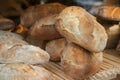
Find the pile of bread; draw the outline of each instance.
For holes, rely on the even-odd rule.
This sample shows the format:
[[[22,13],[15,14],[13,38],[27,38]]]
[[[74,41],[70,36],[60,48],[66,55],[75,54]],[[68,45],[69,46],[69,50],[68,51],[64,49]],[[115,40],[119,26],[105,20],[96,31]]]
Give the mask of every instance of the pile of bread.
[[[61,65],[62,68],[65,73],[71,77],[76,80],[80,80],[88,77],[94,74],[100,70],[100,67],[102,63],[103,58],[103,54],[102,52],[105,48],[107,43],[108,37],[107,33],[104,27],[99,23],[97,21],[95,17],[82,8],[77,6],[70,6],[68,7],[64,5],[57,3],[48,3],[50,4],[46,4],[33,6],[27,9],[21,16],[21,21],[20,25],[27,28],[29,30],[21,36],[19,35],[22,33],[18,34],[1,30],[0,33],[0,64],[0,75],[0,79],[3,80],[52,80],[56,80],[49,71],[48,71],[42,67],[39,67],[32,64],[43,64],[49,62],[49,58],[52,61],[60,61]]]

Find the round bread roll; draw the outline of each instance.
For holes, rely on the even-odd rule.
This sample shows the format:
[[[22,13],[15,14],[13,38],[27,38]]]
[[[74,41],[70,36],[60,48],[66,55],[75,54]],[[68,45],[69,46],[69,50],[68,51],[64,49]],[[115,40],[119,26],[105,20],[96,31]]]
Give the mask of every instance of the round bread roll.
[[[15,28],[15,24],[12,20],[2,17],[0,17],[0,30],[13,30]]]
[[[108,38],[106,33],[104,27],[97,22],[94,17],[87,12],[87,11],[80,7],[73,6],[65,8],[62,12],[61,12],[57,18],[57,25],[56,23],[57,28],[61,35],[63,35],[67,40],[75,43],[92,52],[99,52],[103,50],[104,50],[105,47],[107,42],[107,38]]]
[[[67,44],[67,45],[64,49],[62,53],[61,60],[61,65],[63,69],[63,70],[66,74],[70,76],[76,80],[83,80],[81,79],[86,78],[90,76],[98,71],[99,71],[101,64],[103,59],[102,52],[98,53],[91,53],[75,44],[69,43],[71,44]]]
[[[48,3],[50,4],[46,4],[40,5],[32,6],[25,10],[23,14],[22,14],[20,18],[21,18],[21,24],[27,27],[31,27],[37,20],[43,17],[55,14],[59,14],[61,11],[62,10],[66,7],[65,6],[59,3]]]
[[[46,44],[46,49],[45,49],[50,55],[50,60],[55,61],[60,61],[60,59],[61,61],[60,56],[66,44],[66,41],[63,37],[62,39],[58,39],[50,41]]]
[[[0,54],[1,52],[0,57],[0,63],[16,63],[21,62],[29,64],[36,64],[48,62],[50,57],[48,53],[47,52],[43,50],[38,47],[37,47],[30,45],[13,45],[15,46],[8,45],[4,45],[2,46],[1,44],[0,49]],[[8,46],[6,49],[5,46]]]
[[[31,36],[37,39],[47,40],[58,39],[56,38],[61,38],[61,36],[58,31],[57,31],[55,27],[57,26],[55,26],[56,18],[55,20],[56,16],[57,15],[50,15],[52,16],[48,16],[40,19],[41,20],[36,21],[36,22],[31,28],[29,32],[30,36]]]
[[[52,78],[53,76],[50,72],[45,69],[46,68],[31,65],[20,63],[14,63],[10,64],[0,64],[0,79],[3,80],[54,80]]]

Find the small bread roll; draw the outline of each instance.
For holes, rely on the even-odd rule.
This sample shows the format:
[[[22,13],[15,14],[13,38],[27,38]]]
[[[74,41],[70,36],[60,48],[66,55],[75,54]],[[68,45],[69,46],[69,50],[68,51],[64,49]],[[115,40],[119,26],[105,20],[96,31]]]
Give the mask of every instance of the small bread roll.
[[[22,14],[20,18],[21,19],[20,23],[21,21],[21,24],[27,27],[31,27],[37,20],[43,17],[49,16],[50,15],[59,14],[65,7],[65,6],[59,3],[47,3],[49,4],[38,5],[32,6],[25,10],[23,14]]]
[[[105,30],[103,26],[98,23],[93,16],[88,13],[87,11],[80,7],[73,6],[65,8],[62,12],[61,12],[57,18],[57,25],[56,23],[57,28],[61,35],[63,35],[67,40],[75,43],[88,50],[92,52],[99,52],[103,50],[104,50],[105,47],[107,42],[107,38],[108,38]]]
[[[14,63],[10,64],[0,64],[0,79],[3,80],[54,80],[52,79],[53,77],[53,76],[49,71],[42,67],[35,66],[21,63]]]
[[[58,31],[57,31],[55,27],[57,26],[55,26],[56,18],[55,20],[56,16],[57,15],[51,15],[53,16],[49,16],[39,19],[41,20],[36,21],[36,22],[31,28],[29,32],[29,35],[37,39],[47,40],[58,39],[56,38],[61,38],[61,36]]]
[[[67,45],[64,49],[62,53],[61,60],[61,64],[64,72],[76,80],[83,80],[81,79],[86,78],[90,76],[98,71],[99,71],[101,64],[103,59],[102,52],[98,53],[91,53],[82,48],[77,45],[71,43]]]
[[[21,62],[29,64],[36,64],[48,62],[50,57],[48,53],[47,52],[43,50],[38,47],[37,47],[30,45],[16,45],[12,46],[6,45],[10,47],[9,48],[5,48],[4,46],[4,48],[1,46],[0,52],[1,50],[0,54],[1,52],[0,57],[0,63],[16,63]]]
[[[15,24],[12,20],[2,17],[0,17],[0,30],[13,30],[15,28]]]
[[[61,53],[63,50],[66,44],[66,41],[63,37],[62,39],[58,39],[50,41],[46,44],[46,49],[45,49],[50,55],[50,60],[55,61],[60,61],[61,60],[60,57]]]

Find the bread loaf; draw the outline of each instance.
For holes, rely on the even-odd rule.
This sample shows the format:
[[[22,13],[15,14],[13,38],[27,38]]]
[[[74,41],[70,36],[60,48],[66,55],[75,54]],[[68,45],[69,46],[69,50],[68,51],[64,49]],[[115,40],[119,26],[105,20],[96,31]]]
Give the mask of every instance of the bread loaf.
[[[50,58],[48,53],[47,52],[43,50],[38,47],[33,46],[31,45],[27,45],[29,44],[25,41],[23,39],[21,36],[14,33],[9,32],[5,31],[0,31],[0,63],[16,63],[21,62],[31,64],[44,63],[50,60],[48,59]]]
[[[58,39],[50,41],[46,44],[46,50],[50,55],[50,60],[55,61],[60,61],[60,59],[61,61],[60,56],[66,44],[66,41],[63,37],[62,39]]]
[[[10,47],[8,48],[3,47],[5,48],[2,47],[0,50],[1,50],[0,53],[1,53],[0,56],[0,63],[17,63],[21,62],[29,64],[36,64],[48,62],[50,57],[49,58],[49,54],[45,51],[41,49],[38,47],[37,47],[30,45],[17,45],[11,46],[7,45],[5,45]]]
[[[7,18],[1,17],[0,18],[0,30],[13,30],[15,27],[15,23],[11,20]]]
[[[32,6],[26,9],[23,14],[22,14],[20,18],[21,19],[20,23],[21,21],[21,24],[27,27],[31,27],[37,20],[43,17],[55,14],[59,14],[61,11],[62,10],[66,7],[65,6],[59,3],[51,3],[47,4],[39,5]]]
[[[104,50],[105,47],[107,42],[107,35],[105,30],[103,26],[98,23],[93,16],[88,13],[87,11],[80,7],[73,6],[65,8],[62,12],[61,12],[57,18],[57,24],[56,22],[57,28],[57,29],[60,33],[62,35],[69,41],[73,42],[88,50],[92,52],[99,52],[103,50]]]
[[[27,42],[23,40],[23,37],[15,33],[10,32],[6,31],[2,31],[1,29],[0,34],[0,45],[2,46],[6,44],[6,45],[10,45],[13,46],[19,44],[29,44]]]
[[[61,36],[57,30],[56,29],[55,22],[56,24],[56,18],[55,20],[56,16],[57,15],[51,15],[53,16],[49,16],[39,19],[41,20],[36,21],[36,22],[31,28],[29,32],[29,35],[37,39],[47,40],[58,39],[56,38],[61,38]]]
[[[53,77],[53,76],[50,72],[45,69],[46,68],[31,65],[20,63],[13,63],[11,64],[0,64],[0,79],[3,80],[54,80],[52,79]]]
[[[112,6],[102,6],[100,7],[99,7],[92,11],[92,15],[93,14],[102,18],[109,20],[120,21],[120,17],[119,13],[120,11],[120,7]]]
[[[86,77],[90,76],[98,71],[99,71],[101,65],[102,59],[102,52],[98,53],[91,53],[82,48],[77,45],[71,43],[67,45],[64,49],[62,53],[61,60],[61,65],[63,69],[63,70],[66,74],[70,76],[76,80],[82,80],[84,78],[88,78]]]
[[[106,26],[106,30],[108,37],[108,39],[106,47],[108,49],[115,49],[118,43],[120,35],[120,28],[118,24],[115,24],[111,26]]]

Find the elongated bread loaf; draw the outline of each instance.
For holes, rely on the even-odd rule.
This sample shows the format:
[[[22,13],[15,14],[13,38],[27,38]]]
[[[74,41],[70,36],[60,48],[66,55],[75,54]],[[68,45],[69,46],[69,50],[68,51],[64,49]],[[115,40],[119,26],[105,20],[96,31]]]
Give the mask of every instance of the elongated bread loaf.
[[[69,44],[65,47],[65,48],[62,53],[61,60],[61,64],[64,72],[76,80],[82,80],[84,78],[88,78],[86,77],[90,76],[98,71],[99,71],[102,61],[102,52],[98,53],[91,53],[82,48],[77,45],[71,43]]]
[[[47,3],[49,4],[38,5],[32,6],[26,9],[23,14],[22,14],[20,18],[21,20],[21,24],[27,27],[31,27],[36,21],[43,17],[49,16],[50,15],[59,14],[61,11],[62,10],[66,7],[65,6],[59,3]]]
[[[15,24],[13,20],[12,22],[12,20],[7,18],[1,17],[0,20],[0,30],[10,30],[11,28],[11,30],[15,28]]]
[[[93,16],[88,13],[87,11],[80,7],[73,6],[65,8],[62,12],[61,12],[57,18],[57,23],[56,23],[58,31],[59,31],[61,35],[63,35],[67,40],[75,43],[88,50],[92,52],[99,52],[103,50],[104,50],[105,47],[107,42],[107,38],[108,38],[105,30],[103,26],[98,23]]]
[[[56,16],[57,15],[50,15],[52,16],[48,16],[40,19],[41,20],[36,21],[36,22],[31,28],[29,32],[29,35],[37,39],[47,40],[51,40],[59,38],[61,38],[61,36],[57,30],[56,29],[55,22],[56,24],[56,18],[55,20]]]
[[[40,48],[38,47],[33,46],[31,45],[27,45],[29,44],[25,41],[23,39],[20,35],[13,33],[5,31],[0,31],[0,63],[16,63],[21,62],[29,64],[33,64],[42,63],[48,62],[50,57],[48,53]]]
[[[13,63],[11,64],[0,64],[0,79],[3,80],[54,80],[52,79],[53,77],[53,76],[50,72],[45,69],[46,68],[31,65],[20,63]]]
[[[120,14],[119,16],[120,11],[120,7],[112,6],[102,6],[97,8],[93,10],[92,9],[92,14],[93,14],[102,18],[110,20],[119,21],[120,21]]]

